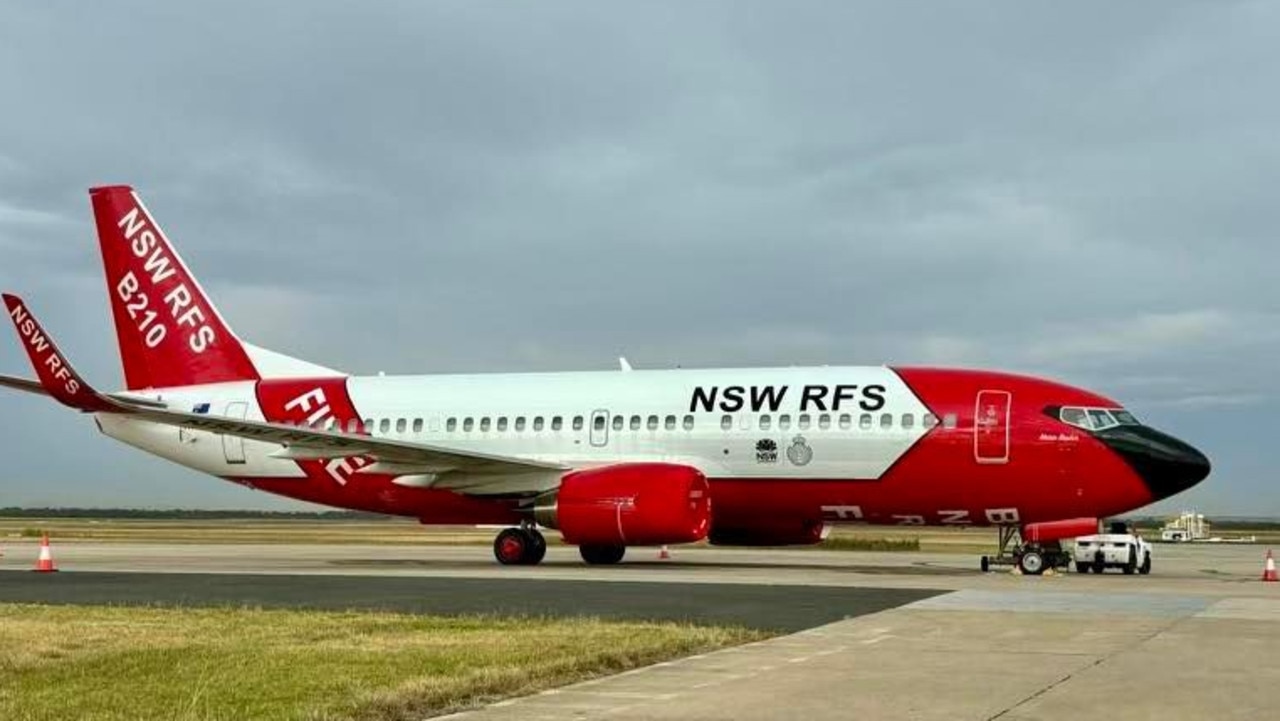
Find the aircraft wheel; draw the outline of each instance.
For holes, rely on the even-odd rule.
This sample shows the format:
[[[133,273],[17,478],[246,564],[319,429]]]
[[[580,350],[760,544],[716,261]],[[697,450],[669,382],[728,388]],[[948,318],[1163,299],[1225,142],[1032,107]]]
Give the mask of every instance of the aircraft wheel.
[[[989,557],[984,555],[980,560],[980,568],[982,573],[986,573],[990,571],[990,561]]]
[[[532,539],[522,528],[507,528],[500,532],[495,539],[493,548],[495,557],[501,565],[520,565],[524,563],[530,548],[533,544]]]
[[[593,565],[610,565],[619,563],[625,554],[626,547],[619,545],[581,545],[579,549],[580,555],[586,563]]]
[[[537,565],[544,559],[547,549],[546,539],[540,532],[535,529],[529,528],[526,532],[531,542],[528,547],[526,556],[522,562],[528,565]]]
[[[1143,575],[1148,575],[1151,571],[1152,566],[1151,561],[1150,554],[1144,554],[1144,560],[1141,566],[1139,567],[1138,572]]]
[[[1018,558],[1018,566],[1024,575],[1041,575],[1045,569],[1045,560],[1041,552],[1034,550],[1027,550]]]

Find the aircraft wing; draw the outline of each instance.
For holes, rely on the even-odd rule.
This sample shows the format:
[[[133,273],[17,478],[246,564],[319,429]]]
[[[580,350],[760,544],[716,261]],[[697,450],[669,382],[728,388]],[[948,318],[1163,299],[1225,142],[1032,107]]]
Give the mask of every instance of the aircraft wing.
[[[48,396],[49,394],[41,384],[37,381],[0,374],[0,386],[9,388],[34,394]]]
[[[246,420],[174,410],[161,403],[120,394],[102,394],[93,389],[72,367],[20,298],[7,294],[2,297],[39,378],[37,382],[0,375],[0,385],[51,396],[64,405],[85,412],[122,414],[154,423],[278,444],[284,447],[274,456],[296,460],[315,460],[364,456],[376,461],[362,471],[428,477],[457,472],[473,475],[530,476],[527,489],[520,482],[501,482],[503,492],[531,492],[545,489],[545,473],[570,470],[567,466],[512,457],[499,456],[418,443],[266,421]],[[423,486],[464,490],[485,488],[488,493],[494,484],[440,478],[422,482]]]

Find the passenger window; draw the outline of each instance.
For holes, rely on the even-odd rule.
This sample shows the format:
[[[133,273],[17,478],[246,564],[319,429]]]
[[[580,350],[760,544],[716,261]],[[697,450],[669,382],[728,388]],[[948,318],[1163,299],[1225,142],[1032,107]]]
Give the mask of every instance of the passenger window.
[[[497,430],[500,432],[505,432],[508,427],[508,421],[507,417],[499,417],[497,421]]]
[[[771,424],[771,416],[767,414],[760,415],[759,426],[760,430],[765,431],[770,430]]]
[[[789,430],[791,423],[791,419],[789,414],[781,414],[778,419],[778,429],[781,431],[785,431]]]
[[[415,418],[413,422],[413,434],[419,434],[422,432],[424,425],[423,419],[419,418]]]
[[[544,418],[541,416],[535,416],[533,420],[532,426],[532,430],[536,432],[541,432],[544,427]]]
[[[677,420],[676,416],[672,415],[666,416],[664,426],[666,431],[672,431],[676,430],[677,426]]]
[[[807,414],[802,414],[798,416],[798,421],[797,425],[800,430],[807,430],[810,426],[810,416]]]
[[[470,417],[466,417],[463,422],[463,428],[464,432],[471,432],[474,427],[474,419]]]
[[[846,413],[847,414],[841,414],[839,418],[839,427],[843,430],[850,430],[853,424],[851,415]]]
[[[690,431],[694,430],[695,426],[695,419],[693,415],[685,415],[682,423],[684,431]]]
[[[939,419],[934,413],[925,413],[922,420],[924,428],[931,429],[939,425]]]
[[[347,425],[347,432],[351,434],[358,434],[360,427],[360,419],[353,418],[348,420]]]
[[[640,416],[636,415],[633,415],[630,420],[630,428],[632,431],[636,431],[640,429],[642,424],[642,420]]]
[[[560,416],[553,416],[551,424],[551,430],[556,431],[561,431],[563,426],[563,418]]]
[[[830,428],[831,424],[831,419],[829,415],[824,413],[819,416],[818,424],[820,429],[825,430]]]
[[[379,428],[381,434],[385,435],[389,435],[391,427],[391,423],[390,419],[385,418],[380,421]]]
[[[573,419],[573,430],[578,431],[582,431],[584,424],[584,420],[583,416],[575,416]]]
[[[363,422],[365,428],[367,433],[372,434],[375,432],[376,428],[375,420],[371,418],[366,418]]]
[[[721,425],[722,430],[727,431],[732,430],[733,424],[733,417],[727,414],[722,416],[720,425]]]
[[[489,432],[491,427],[491,419],[488,417],[483,417],[480,421],[480,432]]]
[[[859,423],[860,430],[871,430],[873,427],[873,417],[870,413],[865,413],[860,416]]]
[[[456,432],[458,423],[456,417],[451,417],[447,419],[446,426],[446,431],[450,433]]]
[[[603,432],[606,428],[606,421],[605,416],[601,415],[595,417],[593,424],[594,430],[598,432]]]
[[[655,431],[659,429],[660,420],[657,415],[652,415],[648,417],[647,424],[647,429],[651,431]]]
[[[404,434],[407,429],[407,421],[403,418],[399,418],[396,423],[396,430],[397,434]]]
[[[908,430],[913,429],[915,424],[913,414],[908,413],[902,415],[901,422],[902,428]]]
[[[892,428],[893,424],[893,414],[886,413],[881,415],[880,421],[880,425],[882,429],[888,429]]]
[[[958,426],[958,416],[954,413],[948,413],[943,416],[943,425],[944,429],[956,429]]]
[[[624,417],[620,415],[614,415],[612,423],[613,430],[618,431],[622,431],[624,427],[625,423]]]
[[[517,432],[523,432],[526,427],[526,417],[520,416],[515,418],[514,425],[514,430]]]

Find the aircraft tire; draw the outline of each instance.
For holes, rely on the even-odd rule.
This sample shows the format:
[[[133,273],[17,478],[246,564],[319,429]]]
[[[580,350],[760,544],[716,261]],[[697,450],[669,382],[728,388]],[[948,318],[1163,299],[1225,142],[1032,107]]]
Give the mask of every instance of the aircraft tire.
[[[502,565],[522,565],[528,556],[533,540],[522,528],[507,528],[500,532],[495,539],[493,547],[496,560]]]
[[[619,563],[625,554],[626,547],[619,545],[581,545],[578,549],[583,560],[590,565],[611,565]]]
[[[522,561],[524,565],[538,565],[545,557],[547,549],[546,539],[540,532],[531,528],[526,530],[526,534],[530,540],[525,557]]]
[[[980,560],[980,568],[982,573],[988,573],[990,570],[990,561],[989,557],[984,555]]]
[[[1035,550],[1029,550],[1023,552],[1018,561],[1018,566],[1024,575],[1033,575],[1037,576],[1043,574],[1046,568],[1046,562],[1042,552]]]

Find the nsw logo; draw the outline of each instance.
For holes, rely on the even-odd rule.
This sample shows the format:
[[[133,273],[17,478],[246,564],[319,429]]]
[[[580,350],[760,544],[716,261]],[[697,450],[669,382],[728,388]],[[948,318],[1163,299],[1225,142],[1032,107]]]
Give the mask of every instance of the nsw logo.
[[[777,463],[778,459],[778,445],[773,439],[765,438],[758,441],[755,446],[757,462],[761,464],[768,464]]]

